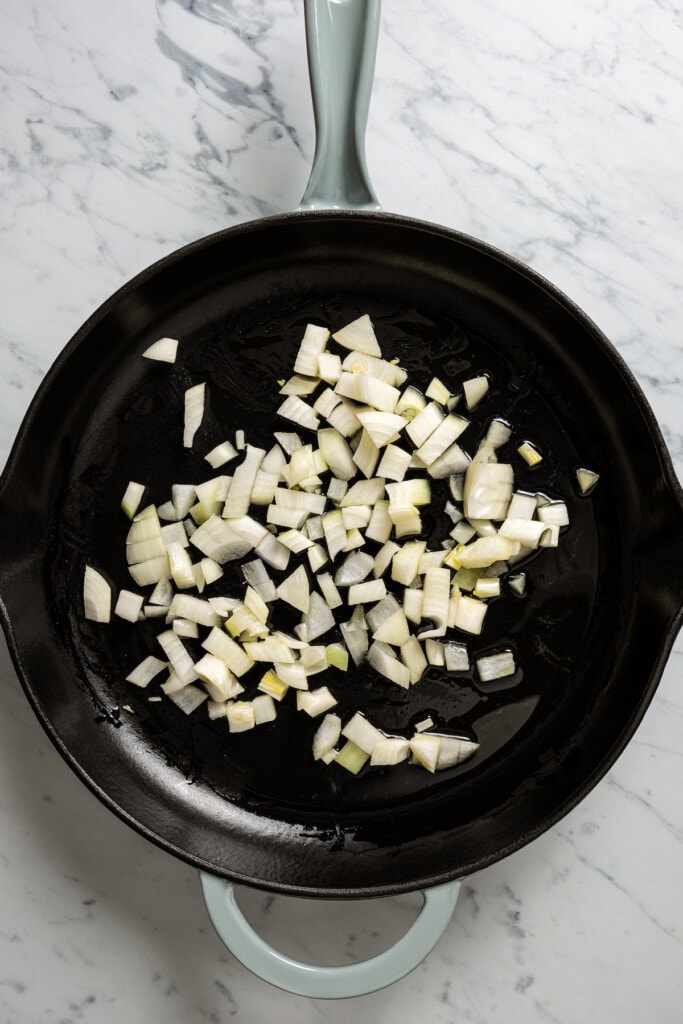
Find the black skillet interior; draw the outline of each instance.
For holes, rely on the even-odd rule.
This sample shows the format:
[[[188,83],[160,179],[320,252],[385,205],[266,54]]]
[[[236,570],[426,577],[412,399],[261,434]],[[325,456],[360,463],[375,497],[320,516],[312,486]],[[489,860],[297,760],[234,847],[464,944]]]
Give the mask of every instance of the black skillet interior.
[[[680,498],[660,435],[631,375],[589,322],[550,286],[499,253],[454,233],[381,214],[325,214],[292,215],[231,230],[190,247],[132,281],[97,313],[63,353],[34,403],[5,476],[0,512],[4,551],[0,580],[12,652],[29,697],[55,744],[96,794],[144,835],[197,866],[253,884],[310,895],[369,895],[420,887],[482,867],[532,839],[575,804],[614,762],[650,700],[672,638],[682,589],[660,566],[666,536],[681,528]],[[466,638],[473,654],[512,646],[522,669],[512,679],[484,688],[472,672],[454,676],[432,668],[418,686],[404,692],[363,668],[329,679],[344,715],[362,705],[379,725],[402,732],[428,709],[439,725],[475,737],[481,746],[474,759],[435,776],[413,766],[365,770],[357,777],[313,761],[309,749],[316,723],[284,701],[277,722],[243,735],[229,735],[225,722],[210,722],[203,709],[188,718],[168,701],[149,703],[156,686],[142,692],[122,681],[133,666],[155,648],[156,625],[86,623],[82,614],[82,572],[86,561],[107,572],[116,586],[130,586],[123,553],[127,524],[118,506],[128,480],[142,480],[156,504],[168,499],[172,482],[198,483],[212,475],[201,454],[243,427],[250,442],[265,445],[286,423],[274,420],[278,378],[288,377],[304,325],[311,320],[336,328],[364,312],[370,313],[386,357],[397,357],[420,388],[435,374],[454,387],[471,374],[489,373],[493,386],[461,441],[471,452],[494,414],[513,424],[512,441],[500,454],[515,463],[516,487],[567,500],[572,521],[557,551],[548,550],[528,564],[528,595],[522,600],[509,593],[493,602],[482,637]],[[182,449],[183,392],[206,380],[210,404],[192,452]],[[139,358],[145,347],[164,334],[182,339],[178,363],[171,367]],[[445,487],[436,485],[424,537],[443,537]],[[578,494],[574,471],[582,464],[601,473],[600,484],[590,498]],[[539,444],[545,458],[533,471],[514,452],[524,438]],[[239,571],[232,567],[207,593],[240,590]]]

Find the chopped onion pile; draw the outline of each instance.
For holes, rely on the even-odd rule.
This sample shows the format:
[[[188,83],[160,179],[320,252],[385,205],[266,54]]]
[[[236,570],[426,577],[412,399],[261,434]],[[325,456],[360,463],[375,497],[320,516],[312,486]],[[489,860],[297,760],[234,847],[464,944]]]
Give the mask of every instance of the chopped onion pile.
[[[159,619],[158,650],[130,672],[126,681],[143,689],[165,671],[161,691],[188,715],[204,703],[211,719],[225,718],[233,734],[276,720],[277,706],[290,692],[299,712],[322,720],[313,739],[313,758],[357,772],[366,764],[384,766],[407,761],[432,771],[452,767],[475,754],[476,742],[440,733],[429,717],[409,737],[386,735],[358,711],[345,723],[336,712],[335,684],[316,685],[316,674],[367,662],[384,680],[404,689],[417,685],[430,665],[452,672],[470,672],[471,656],[461,634],[481,635],[489,605],[505,587],[521,598],[526,590],[525,573],[508,573],[511,566],[544,547],[556,547],[569,520],[566,503],[515,490],[514,465],[499,460],[497,452],[511,437],[511,427],[494,417],[475,452],[459,445],[471,422],[454,410],[462,397],[467,412],[488,395],[491,381],[484,375],[464,380],[460,396],[435,377],[422,395],[396,363],[385,360],[367,314],[332,335],[325,327],[307,325],[290,379],[279,383],[283,400],[277,411],[295,430],[275,432],[271,448],[254,447],[243,430],[203,455],[213,470],[231,468],[198,484],[173,484],[166,502],[144,505],[145,485],[130,481],[121,504],[131,522],[126,539],[126,559],[133,582],[148,595],[121,589],[114,605],[110,585],[91,565],[84,570],[85,617],[107,623],[113,614],[130,622]],[[432,480],[447,480],[451,498],[444,510],[454,526],[432,551],[422,538],[424,514],[432,505]],[[192,448],[203,416],[207,387],[200,382],[185,392],[183,445]],[[512,650],[476,658],[478,679],[486,683],[518,671]],[[239,561],[245,582],[243,592],[205,598],[199,595],[222,578],[224,564]],[[168,338],[146,350],[145,357],[173,361],[177,351]],[[274,626],[278,605],[299,616],[291,635]],[[529,466],[542,461],[536,446],[525,440],[516,450]],[[580,489],[592,489],[598,476],[581,469]]]

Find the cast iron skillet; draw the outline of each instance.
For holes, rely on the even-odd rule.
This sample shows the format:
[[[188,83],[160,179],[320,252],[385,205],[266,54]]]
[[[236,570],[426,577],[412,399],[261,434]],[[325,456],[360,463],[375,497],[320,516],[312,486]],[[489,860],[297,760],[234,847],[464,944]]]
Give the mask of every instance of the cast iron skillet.
[[[19,433],[0,486],[0,588],[3,625],[19,676],[42,726],[69,764],[101,800],[131,826],[169,852],[218,876],[283,892],[325,896],[381,895],[431,886],[484,867],[532,840],[568,812],[604,775],[628,742],[654,693],[682,617],[683,501],[660,431],[637,383],[609,342],[576,306],[533,271],[483,243],[441,227],[368,210],[308,210],[231,228],[182,249],[134,278],[99,309],[68,344],[43,382]],[[545,457],[541,474],[516,463],[518,486],[567,499],[572,523],[557,552],[549,551],[529,566],[529,596],[522,601],[509,596],[492,605],[484,635],[471,642],[474,655],[501,642],[514,646],[522,669],[507,688],[485,690],[468,674],[454,680],[435,671],[407,694],[360,671],[351,674],[341,700],[343,711],[369,699],[381,725],[407,729],[417,713],[430,708],[442,724],[476,734],[482,749],[464,766],[434,776],[409,766],[350,775],[312,762],[309,752],[313,724],[285,706],[279,723],[239,737],[200,714],[187,718],[170,703],[153,704],[122,679],[154,646],[146,630],[117,620],[105,627],[83,621],[81,597],[84,562],[109,570],[118,587],[130,583],[121,555],[127,526],[118,506],[128,479],[145,480],[155,501],[165,500],[171,482],[198,482],[208,476],[201,454],[242,426],[255,444],[271,436],[274,381],[286,375],[307,320],[338,326],[370,311],[386,354],[397,357],[421,385],[435,373],[453,386],[467,374],[489,372],[495,385],[464,440],[472,450],[492,414],[504,415],[515,427],[510,449],[523,438],[540,441]],[[202,379],[209,385],[210,409],[191,453],[181,447],[183,389]],[[359,146],[333,185],[355,205],[373,205]],[[151,364],[140,353],[164,334],[182,339],[181,357],[175,367]],[[324,204],[325,160],[334,159],[334,141],[321,136],[308,205]],[[599,486],[588,499],[574,489],[574,470],[582,464],[600,472]],[[441,528],[438,499],[425,535]]]

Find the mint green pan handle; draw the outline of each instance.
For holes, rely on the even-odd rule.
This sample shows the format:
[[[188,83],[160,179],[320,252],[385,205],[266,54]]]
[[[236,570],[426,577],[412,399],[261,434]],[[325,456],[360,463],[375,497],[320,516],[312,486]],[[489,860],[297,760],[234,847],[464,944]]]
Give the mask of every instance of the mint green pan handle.
[[[424,904],[416,920],[406,934],[389,949],[367,960],[354,964],[332,967],[312,965],[295,960],[274,949],[254,932],[237,905],[234,884],[200,871],[204,897],[210,918],[219,936],[230,951],[242,964],[264,981],[292,993],[313,998],[334,999],[364,995],[392,984],[412,971],[434,947],[451,920],[461,884],[458,880],[423,890]]]
[[[316,147],[310,178],[299,210],[333,209],[376,210],[380,208],[369,178],[365,160],[365,133],[371,92],[380,16],[381,0],[304,0],[309,68],[316,129]],[[243,965],[263,980],[292,993],[313,998],[343,998],[367,994],[390,985],[412,971],[433,949],[452,917],[461,884],[458,880],[423,891],[424,906],[408,932],[388,950],[363,962],[331,968],[299,962],[274,949],[254,932],[237,905],[234,884],[204,872],[199,872],[209,917],[223,943]]]
[[[299,208],[304,210],[323,209],[380,209],[368,175],[365,158],[365,134],[373,79],[382,0],[305,0],[305,17],[309,70],[316,130],[316,147],[310,178]]]

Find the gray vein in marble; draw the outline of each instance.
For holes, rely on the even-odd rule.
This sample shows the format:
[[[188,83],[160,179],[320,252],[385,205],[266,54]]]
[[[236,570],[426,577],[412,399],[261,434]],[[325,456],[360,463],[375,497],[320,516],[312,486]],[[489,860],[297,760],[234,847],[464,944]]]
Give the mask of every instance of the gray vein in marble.
[[[606,781],[607,785],[619,791],[627,800],[644,808],[656,818],[659,822],[672,836],[676,841],[683,842],[683,829],[676,826],[673,822],[669,820],[649,801],[642,796],[618,782],[614,774],[610,773],[607,777]]]
[[[612,873],[591,860],[587,854],[581,853],[571,837],[559,828],[557,833],[568,843],[574,847],[576,858],[583,866],[598,874],[613,886],[630,902],[661,932],[678,943],[683,945],[683,940],[679,935],[676,928],[662,923],[646,905],[631,892],[619,883]]]

